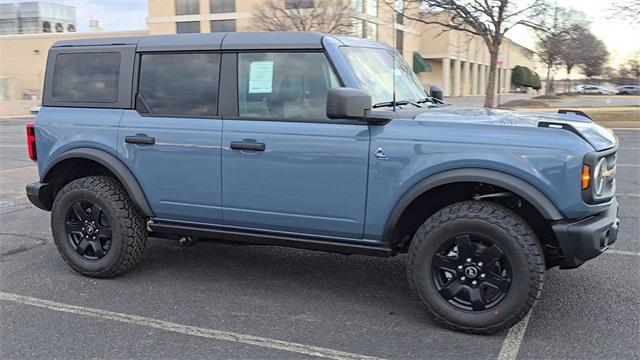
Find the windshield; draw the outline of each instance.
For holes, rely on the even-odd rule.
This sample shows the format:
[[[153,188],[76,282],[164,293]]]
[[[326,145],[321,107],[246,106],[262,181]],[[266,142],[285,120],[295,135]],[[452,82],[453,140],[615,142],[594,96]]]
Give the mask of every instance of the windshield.
[[[353,47],[342,47],[341,50],[348,62],[360,85],[360,89],[371,96],[373,104],[393,101],[393,73],[395,73],[395,83],[396,101],[416,101],[425,98],[427,94],[413,72],[406,63],[397,51],[389,49],[377,48]],[[395,72],[394,70],[393,57],[395,54]]]

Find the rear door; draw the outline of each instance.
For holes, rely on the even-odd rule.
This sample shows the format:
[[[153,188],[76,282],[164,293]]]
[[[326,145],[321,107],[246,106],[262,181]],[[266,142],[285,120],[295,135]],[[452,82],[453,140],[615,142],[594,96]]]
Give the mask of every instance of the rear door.
[[[329,89],[340,85],[324,53],[320,52],[251,52],[237,54],[237,61],[230,61],[238,68],[224,73],[239,74],[225,89],[237,93],[236,107],[229,116],[225,113],[222,145],[223,199],[225,221],[228,225],[314,236],[327,236],[360,239],[363,231],[370,131],[366,123],[331,120],[326,117],[326,96]]]
[[[221,149],[222,121],[218,115],[218,88],[221,54],[213,52],[147,53],[140,55],[136,105],[135,110],[125,110],[120,125],[118,135],[118,155],[134,174],[143,189],[152,209],[159,218],[216,224],[222,221],[221,198]]]

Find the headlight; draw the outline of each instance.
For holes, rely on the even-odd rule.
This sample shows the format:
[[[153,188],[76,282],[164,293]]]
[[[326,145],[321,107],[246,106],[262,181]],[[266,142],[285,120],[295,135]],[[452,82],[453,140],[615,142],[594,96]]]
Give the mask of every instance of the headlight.
[[[593,152],[586,155],[583,163],[581,183],[582,187],[582,197],[585,202],[589,204],[595,204],[608,201],[614,196],[615,192],[616,153],[617,147],[608,150],[599,152]]]
[[[607,179],[606,174],[608,170],[608,165],[606,157],[599,160],[594,170],[594,175],[593,184],[595,193],[598,197],[602,195],[605,183]]]

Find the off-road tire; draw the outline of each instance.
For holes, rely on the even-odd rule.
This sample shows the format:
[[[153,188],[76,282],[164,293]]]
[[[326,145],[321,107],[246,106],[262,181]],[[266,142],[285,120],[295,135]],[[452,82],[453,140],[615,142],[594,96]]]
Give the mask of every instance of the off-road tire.
[[[70,182],[59,191],[54,201],[51,213],[51,224],[54,241],[62,257],[69,266],[82,275],[99,278],[107,278],[116,276],[130,270],[140,259],[146,244],[147,234],[145,218],[139,214],[127,193],[120,183],[111,177],[103,176],[93,176],[78,179]],[[111,247],[104,257],[96,260],[87,260],[77,253],[69,242],[65,228],[66,213],[75,202],[85,200],[94,202],[101,207],[111,226]]]
[[[410,287],[417,295],[423,305],[438,323],[449,329],[468,333],[487,334],[505,330],[522,320],[532,309],[541,293],[545,268],[544,259],[538,240],[533,230],[520,216],[503,206],[494,203],[479,201],[465,201],[445,207],[427,219],[419,228],[412,239],[408,253],[407,274]],[[488,232],[494,235],[504,249],[504,254],[513,266],[513,277],[509,290],[501,301],[493,308],[482,311],[465,311],[450,304],[438,291],[432,276],[432,259],[440,244],[444,243],[444,238],[456,235],[462,229],[474,229],[479,232]]]

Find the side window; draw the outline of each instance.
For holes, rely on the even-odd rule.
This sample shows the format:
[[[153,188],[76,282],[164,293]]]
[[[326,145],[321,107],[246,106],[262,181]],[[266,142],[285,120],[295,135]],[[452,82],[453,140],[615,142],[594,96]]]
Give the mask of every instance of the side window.
[[[326,97],[329,89],[340,86],[324,53],[275,52],[271,53],[239,53],[238,58],[238,85],[239,115],[243,117],[298,121],[313,120],[329,120],[326,116]]]
[[[52,97],[54,101],[63,102],[108,103],[116,103],[118,95],[118,82],[120,67],[120,52],[89,52],[87,53],[70,53],[56,55],[52,88]]]
[[[220,54],[206,53],[181,53],[177,54],[142,54],[138,94],[142,96],[146,102],[152,115],[197,117],[202,116],[215,116],[217,112],[218,88],[220,61]]]

